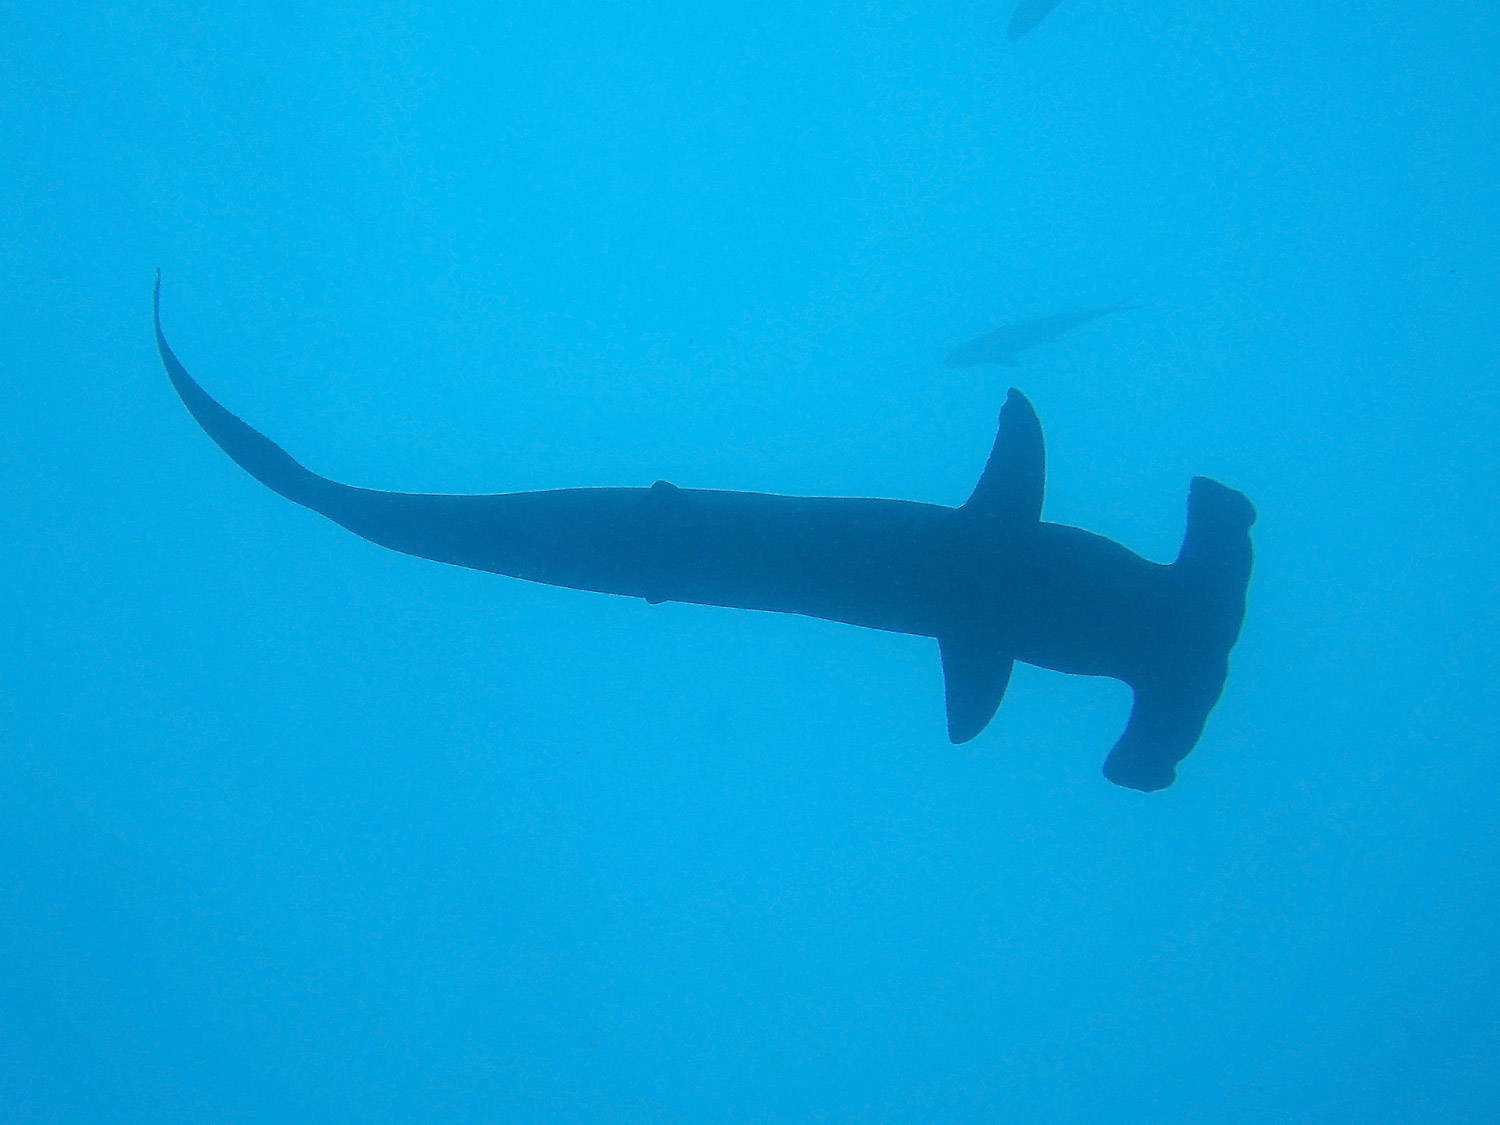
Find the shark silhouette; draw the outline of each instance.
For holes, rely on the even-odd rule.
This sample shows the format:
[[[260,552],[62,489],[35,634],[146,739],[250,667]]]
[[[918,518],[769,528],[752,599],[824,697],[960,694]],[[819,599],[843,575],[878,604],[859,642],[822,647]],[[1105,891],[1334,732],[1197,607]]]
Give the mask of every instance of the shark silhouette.
[[[231,459],[266,487],[377,544],[418,557],[552,585],[664,601],[782,612],[937,639],[945,681],[948,734],[955,744],[975,738],[996,714],[1016,660],[1057,671],[1119,679],[1135,691],[1127,727],[1103,766],[1109,780],[1144,792],[1165,788],[1196,743],[1226,680],[1228,655],[1241,629],[1252,559],[1253,506],[1244,495],[1203,476],[1192,480],[1185,537],[1175,563],[1154,564],[1101,535],[1040,520],[1045,475],[1043,434],[1032,406],[1018,390],[1008,392],[992,453],[973,493],[961,507],[874,498],[816,498],[680,488],[661,480],[648,488],[589,488],[488,495],[406,494],[351,487],[316,475],[211,398],[178,361],[161,330],[159,273],[152,303],[158,352],[174,388],[198,424]]]
[[[1009,366],[1019,366],[1016,353],[1043,344],[1052,342],[1068,331],[1112,313],[1137,307],[1124,302],[1081,309],[1006,325],[969,341],[950,352],[944,363],[951,368],[987,363]]]

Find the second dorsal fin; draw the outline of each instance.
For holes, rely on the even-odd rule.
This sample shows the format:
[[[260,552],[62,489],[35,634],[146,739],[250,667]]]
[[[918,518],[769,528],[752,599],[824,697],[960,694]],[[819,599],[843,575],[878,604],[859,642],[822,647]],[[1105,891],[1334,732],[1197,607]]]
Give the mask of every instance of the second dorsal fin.
[[[987,465],[963,509],[992,519],[1016,523],[1034,523],[1040,519],[1045,485],[1045,445],[1040,423],[1030,403],[1019,390],[1012,388],[1001,411],[997,435]]]

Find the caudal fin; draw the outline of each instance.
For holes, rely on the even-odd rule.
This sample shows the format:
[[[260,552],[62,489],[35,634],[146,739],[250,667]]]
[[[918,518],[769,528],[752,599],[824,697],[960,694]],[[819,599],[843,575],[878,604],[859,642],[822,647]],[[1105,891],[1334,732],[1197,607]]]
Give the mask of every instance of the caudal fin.
[[[161,273],[158,269],[153,293],[153,314],[157,346],[164,367],[175,390],[193,417],[209,437],[240,467],[267,487],[298,504],[321,511],[330,493],[342,487],[308,470],[267,437],[252,428],[211,398],[181,364],[164,336],[160,314]]]

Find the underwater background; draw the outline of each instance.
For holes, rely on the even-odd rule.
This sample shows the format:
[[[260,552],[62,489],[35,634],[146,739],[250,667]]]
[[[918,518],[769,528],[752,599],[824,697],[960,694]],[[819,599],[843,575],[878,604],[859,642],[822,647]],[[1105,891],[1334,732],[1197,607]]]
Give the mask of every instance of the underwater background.
[[[1009,3],[538,4],[112,5],[20,2],[0,9],[0,1121],[566,1121],[1485,1122],[1500,1119],[1500,696],[1500,456],[1500,7],[1488,2],[1066,0],[1015,43]],[[1248,614],[1223,699],[1173,789],[1146,795],[1108,785],[1098,770],[1129,712],[1123,685],[1018,667],[997,720],[972,744],[948,745],[936,645],[812,620],[582,594],[445,567],[384,551],[267,492],[215,450],[175,399],[153,347],[149,294],[160,266],[166,332],[206,388],[316,471],[370,488],[478,492],[648,483],[962,503],[982,469],[1008,385],[1033,399],[1049,440],[1046,519],[1090,528],[1163,562],[1177,552],[1189,479],[1201,472],[1247,492],[1260,512]],[[1137,304],[1000,367],[944,368],[949,349],[1002,323],[1116,300]]]

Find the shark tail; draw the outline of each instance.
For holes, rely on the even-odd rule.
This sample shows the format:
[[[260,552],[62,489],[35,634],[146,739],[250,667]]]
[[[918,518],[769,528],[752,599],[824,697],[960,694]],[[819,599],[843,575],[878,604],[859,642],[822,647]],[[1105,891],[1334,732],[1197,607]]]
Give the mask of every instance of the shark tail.
[[[192,416],[209,437],[238,465],[258,481],[285,498],[325,515],[333,516],[339,496],[352,490],[305,468],[271,440],[248,425],[214,400],[184,368],[165,338],[160,319],[161,274],[158,269],[153,293],[153,313],[156,342],[160,357],[173,387]]]
[[[457,530],[464,521],[483,517],[491,498],[400,493],[358,488],[323,477],[300,464],[281,447],[215,401],[187,371],[165,339],[160,319],[160,270],[152,296],[157,348],[171,383],[192,417],[219,448],[250,476],[284,498],[336,522],[357,535],[385,547],[422,558],[478,569],[495,569],[488,558]]]

